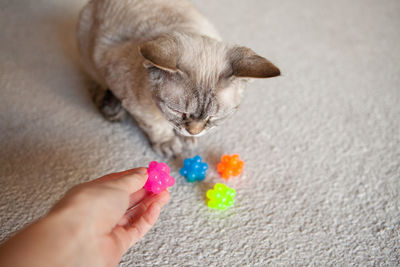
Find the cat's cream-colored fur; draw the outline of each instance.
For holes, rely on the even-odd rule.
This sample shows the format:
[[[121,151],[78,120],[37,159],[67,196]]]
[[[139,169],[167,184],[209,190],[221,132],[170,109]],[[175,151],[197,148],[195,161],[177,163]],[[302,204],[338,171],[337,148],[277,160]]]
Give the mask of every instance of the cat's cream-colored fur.
[[[186,0],[91,0],[81,12],[77,34],[79,47],[86,70],[104,91],[110,90],[122,105],[121,112],[128,111],[135,119],[147,135],[154,149],[160,154],[168,156],[179,153],[185,144],[193,144],[196,136],[201,135],[231,113],[240,105],[246,78],[265,78],[279,75],[279,70],[271,63],[247,48],[234,46],[223,43],[215,28]]]

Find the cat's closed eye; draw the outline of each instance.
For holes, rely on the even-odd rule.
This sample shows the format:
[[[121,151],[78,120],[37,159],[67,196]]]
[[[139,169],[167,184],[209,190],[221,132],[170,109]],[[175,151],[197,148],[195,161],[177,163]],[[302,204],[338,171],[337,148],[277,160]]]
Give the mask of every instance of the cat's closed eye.
[[[166,106],[170,111],[172,113],[176,116],[182,118],[180,119],[184,122],[188,120],[192,117],[192,115],[187,113],[187,112],[182,111],[176,108],[171,107],[167,105]]]
[[[170,106],[166,105],[167,108],[174,113],[180,114],[184,115],[182,114],[186,114],[186,112],[184,112],[180,110],[179,110],[176,108],[174,108]]]

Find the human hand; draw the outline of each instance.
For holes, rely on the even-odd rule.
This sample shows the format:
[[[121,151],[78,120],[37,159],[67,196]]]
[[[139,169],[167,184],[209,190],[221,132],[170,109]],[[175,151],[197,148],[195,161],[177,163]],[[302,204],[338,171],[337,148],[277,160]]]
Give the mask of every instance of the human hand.
[[[161,209],[169,200],[169,194],[167,190],[157,195],[144,191],[143,186],[147,179],[147,172],[144,167],[117,173],[110,174],[89,182],[78,185],[69,190],[66,194],[51,210],[47,215],[16,235],[0,247],[0,266],[113,266],[117,265],[121,257],[130,247],[141,239],[151,228],[155,223],[160,213]]]

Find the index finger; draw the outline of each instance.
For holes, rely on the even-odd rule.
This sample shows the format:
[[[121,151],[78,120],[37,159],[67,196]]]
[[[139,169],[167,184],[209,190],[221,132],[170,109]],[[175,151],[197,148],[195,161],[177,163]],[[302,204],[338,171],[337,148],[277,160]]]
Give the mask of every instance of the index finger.
[[[148,177],[146,168],[141,167],[137,168],[128,170],[122,172],[114,173],[107,175],[91,181],[88,183],[95,184],[102,184],[114,187],[121,190],[128,192],[130,194],[142,188],[147,180]]]
[[[120,172],[116,172],[105,175],[99,178],[95,179],[89,182],[95,182],[93,183],[106,181],[110,180],[117,179],[121,177],[131,173],[135,173],[140,172],[138,173],[144,172],[142,173],[146,172],[144,171],[145,169],[147,173],[147,168],[141,167],[137,167],[139,168],[135,168],[126,170]],[[144,170],[142,170],[143,168]]]

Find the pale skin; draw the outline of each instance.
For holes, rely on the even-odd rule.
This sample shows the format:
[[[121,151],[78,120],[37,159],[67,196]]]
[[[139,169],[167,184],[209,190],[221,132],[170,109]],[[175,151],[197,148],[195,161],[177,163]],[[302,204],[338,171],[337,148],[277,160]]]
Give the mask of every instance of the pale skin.
[[[137,168],[122,172],[110,174],[86,183],[80,184],[70,189],[62,199],[51,209],[49,213],[21,231],[0,246],[0,266],[12,266],[16,267],[35,266],[41,267],[66,266],[72,267],[77,266],[117,266],[123,254],[146,234],[156,222],[163,206],[168,202],[170,195],[166,190],[156,195],[146,192],[143,187],[147,179],[147,168]]]

